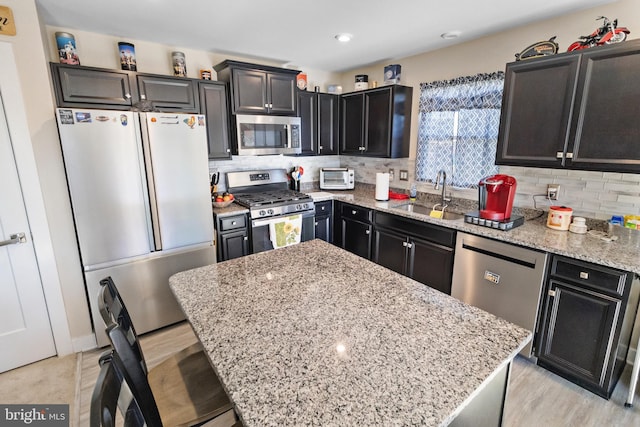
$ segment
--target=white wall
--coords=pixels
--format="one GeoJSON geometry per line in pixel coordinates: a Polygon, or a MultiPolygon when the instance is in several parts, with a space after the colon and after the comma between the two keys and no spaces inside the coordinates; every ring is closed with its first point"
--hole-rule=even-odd
{"type": "MultiPolygon", "coordinates": [[[[515,54],[534,42],[546,40],[555,35],[562,53],[580,35],[589,34],[600,24],[595,19],[601,15],[619,19],[619,24],[631,30],[630,38],[637,38],[640,33],[640,5],[637,0],[621,0],[616,2],[494,34],[477,40],[453,44],[448,48],[391,61],[402,66],[402,84],[414,87],[412,115],[410,158],[403,161],[382,162],[378,159],[357,161],[367,170],[363,176],[364,182],[374,183],[375,172],[387,171],[385,162],[410,171],[410,180],[406,182],[396,179],[391,185],[406,189],[413,178],[417,141],[419,87],[420,83],[504,70],[506,63],[515,60],[515,54]]],[[[640,175],[530,168],[501,167],[500,172],[515,175],[518,182],[516,205],[524,207],[534,207],[532,195],[545,193],[547,183],[560,183],[560,202],[573,208],[577,215],[607,220],[615,213],[640,214],[640,175]]],[[[355,74],[367,74],[370,81],[383,82],[383,68],[391,62],[385,62],[368,67],[355,69],[343,74],[341,83],[345,91],[353,90],[355,74]]],[[[454,190],[454,196],[472,199],[478,198],[476,192],[468,190],[454,190]]],[[[432,184],[418,183],[418,190],[428,192],[434,192],[432,184]]],[[[348,159],[350,165],[354,159],[348,159]]]]}

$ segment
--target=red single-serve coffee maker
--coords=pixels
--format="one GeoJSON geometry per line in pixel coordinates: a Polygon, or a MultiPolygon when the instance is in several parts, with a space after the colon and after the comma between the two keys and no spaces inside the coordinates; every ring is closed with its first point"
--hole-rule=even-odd
{"type": "Polygon", "coordinates": [[[512,176],[501,174],[496,174],[482,179],[479,183],[479,214],[480,218],[498,221],[510,219],[514,200],[516,192],[516,179],[512,176]]]}

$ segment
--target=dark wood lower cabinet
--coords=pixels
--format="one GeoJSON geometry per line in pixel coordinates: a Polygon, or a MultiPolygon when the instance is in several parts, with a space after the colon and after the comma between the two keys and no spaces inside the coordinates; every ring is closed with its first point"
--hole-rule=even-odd
{"type": "Polygon", "coordinates": [[[453,260],[454,254],[453,249],[405,234],[377,227],[374,234],[373,253],[373,261],[379,264],[449,295],[451,294],[451,283],[453,268],[453,260]]]}
{"type": "Polygon", "coordinates": [[[379,264],[442,292],[450,295],[454,256],[455,231],[398,216],[377,212],[375,218],[375,228],[373,244],[373,261],[379,264]]]}
{"type": "Polygon", "coordinates": [[[373,232],[373,225],[346,218],[342,218],[342,248],[362,257],[371,260],[371,251],[373,232]]]}
{"type": "Polygon", "coordinates": [[[538,364],[605,398],[609,398],[625,366],[631,331],[630,325],[635,317],[637,306],[630,306],[629,299],[632,275],[629,273],[558,256],[554,256],[549,279],[547,283],[545,301],[542,313],[542,322],[541,333],[536,349],[538,364]]]}
{"type": "Polygon", "coordinates": [[[252,252],[249,235],[249,220],[247,214],[240,214],[230,215],[224,216],[214,215],[216,228],[217,244],[217,261],[220,262],[248,255],[252,252]]]}
{"type": "Polygon", "coordinates": [[[323,240],[329,243],[333,243],[333,201],[331,200],[316,202],[315,205],[315,238],[323,240]]]}

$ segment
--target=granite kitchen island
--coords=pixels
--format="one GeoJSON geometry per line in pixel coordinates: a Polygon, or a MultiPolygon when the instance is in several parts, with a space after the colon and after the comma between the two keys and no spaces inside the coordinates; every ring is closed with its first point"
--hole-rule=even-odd
{"type": "Polygon", "coordinates": [[[170,286],[199,338],[245,426],[306,425],[330,426],[417,425],[499,425],[511,361],[533,335],[528,331],[318,239],[179,273],[170,278],[170,286]]]}

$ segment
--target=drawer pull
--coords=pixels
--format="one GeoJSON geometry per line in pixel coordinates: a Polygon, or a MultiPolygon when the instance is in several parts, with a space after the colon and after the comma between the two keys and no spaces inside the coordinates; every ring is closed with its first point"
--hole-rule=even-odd
{"type": "Polygon", "coordinates": [[[589,274],[586,272],[580,272],[579,276],[580,276],[581,279],[585,279],[585,280],[589,278],[589,274]]]}
{"type": "Polygon", "coordinates": [[[235,225],[238,223],[235,221],[231,221],[231,225],[235,225]]]}
{"type": "Polygon", "coordinates": [[[357,211],[356,210],[352,210],[352,215],[356,215],[357,213],[357,211]]]}

